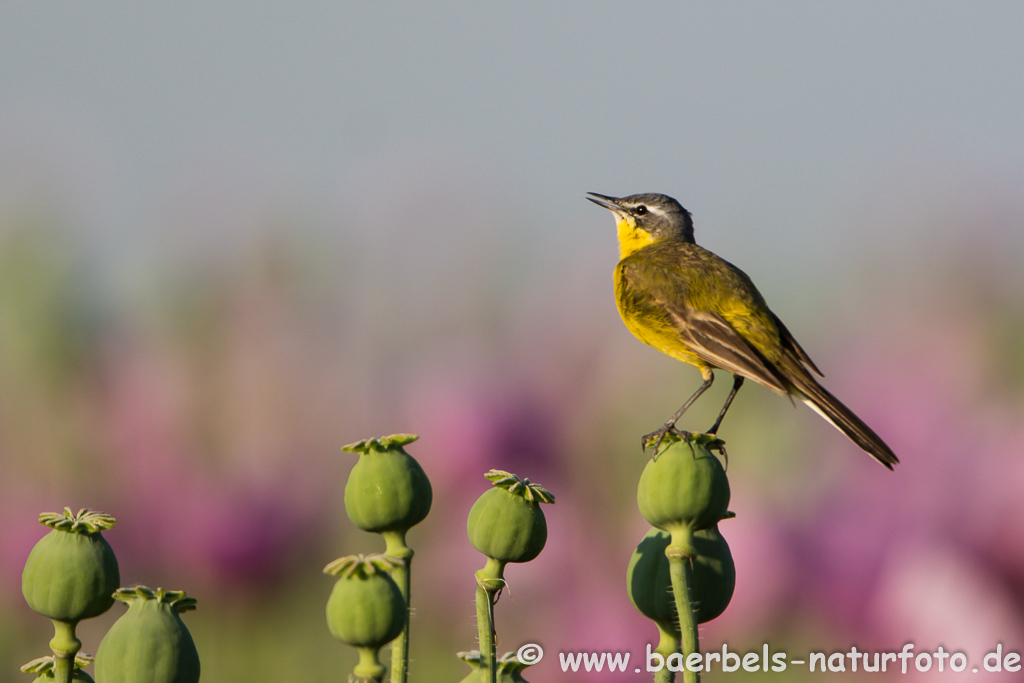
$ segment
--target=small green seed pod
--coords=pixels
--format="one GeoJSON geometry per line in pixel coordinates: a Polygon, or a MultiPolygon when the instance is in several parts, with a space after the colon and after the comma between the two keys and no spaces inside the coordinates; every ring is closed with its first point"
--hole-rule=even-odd
{"type": "Polygon", "coordinates": [[[503,563],[511,562],[516,563],[527,562],[537,557],[545,545],[547,537],[546,521],[540,503],[554,503],[554,496],[541,486],[504,471],[491,470],[485,476],[495,486],[483,494],[473,505],[469,514],[467,528],[469,539],[474,548],[488,557],[503,563]]]}
{"type": "MultiPolygon", "coordinates": [[[[30,661],[21,667],[22,672],[37,674],[35,682],[49,682],[56,681],[54,656],[47,656],[30,661]]],[[[93,657],[78,653],[74,658],[74,666],[72,676],[72,681],[78,681],[84,683],[94,683],[92,677],[82,669],[94,661],[93,657]]]]}
{"type": "Polygon", "coordinates": [[[200,659],[191,635],[179,616],[181,612],[195,609],[196,600],[179,591],[152,590],[142,586],[130,589],[122,588],[115,592],[115,598],[128,604],[128,610],[115,622],[102,640],[96,654],[96,678],[103,683],[197,683],[200,678],[200,659]]]}
{"type": "Polygon", "coordinates": [[[711,452],[710,448],[721,448],[721,441],[704,434],[680,436],[671,433],[666,435],[665,442],[672,441],[658,456],[648,462],[640,478],[637,497],[639,510],[650,525],[664,530],[683,529],[696,530],[710,527],[719,521],[726,513],[730,498],[729,483],[721,463],[711,452]]]}
{"type": "Polygon", "coordinates": [[[395,639],[403,629],[405,621],[405,604],[398,587],[389,574],[401,561],[382,555],[358,556],[340,558],[327,565],[323,572],[339,577],[328,600],[326,611],[329,630],[334,637],[350,645],[380,648],[395,639]]]}
{"type": "MultiPolygon", "coordinates": [[[[509,652],[497,659],[497,683],[530,683],[523,678],[522,673],[531,664],[526,664],[519,661],[513,652],[509,652]]],[[[483,683],[482,655],[478,650],[456,653],[458,658],[470,666],[472,670],[460,683],[483,683]]]]}
{"type": "Polygon", "coordinates": [[[693,559],[693,597],[698,606],[697,623],[705,623],[719,617],[728,606],[734,593],[736,577],[735,568],[730,549],[716,524],[710,528],[696,531],[693,536],[693,546],[697,554],[693,559]]]}
{"type": "Polygon", "coordinates": [[[352,470],[345,488],[345,501],[346,511],[352,522],[359,528],[370,532],[399,531],[404,532],[424,519],[430,511],[432,500],[432,488],[428,478],[417,461],[406,452],[403,447],[417,440],[418,436],[410,434],[397,434],[389,436],[361,441],[342,447],[343,451],[361,454],[352,470]]]}
{"type": "Polygon", "coordinates": [[[670,533],[652,527],[638,545],[630,559],[627,571],[627,592],[632,603],[641,614],[658,624],[661,628],[679,637],[678,624],[671,588],[669,564],[665,551],[671,540],[670,533]]]}
{"type": "Polygon", "coordinates": [[[120,583],[118,565],[113,552],[101,532],[114,526],[116,522],[110,515],[83,509],[75,515],[66,507],[63,513],[42,513],[39,522],[53,529],[37,543],[30,553],[23,570],[22,583],[23,594],[29,606],[38,613],[55,620],[72,623],[104,613],[113,603],[112,595],[120,583]]]}
{"type": "MultiPolygon", "coordinates": [[[[669,561],[664,552],[671,542],[671,534],[653,527],[644,537],[631,557],[627,571],[627,591],[631,601],[638,611],[675,637],[679,637],[674,598],[672,592],[669,561]]],[[[735,568],[729,548],[716,526],[694,532],[692,542],[696,553],[692,560],[692,596],[697,608],[697,623],[705,623],[719,617],[730,603],[735,586],[735,568]]]]}
{"type": "Polygon", "coordinates": [[[324,572],[339,577],[327,602],[326,612],[328,627],[334,637],[356,648],[359,654],[359,660],[349,680],[359,682],[382,681],[387,669],[379,661],[379,650],[387,643],[393,641],[402,633],[406,623],[407,607],[401,592],[390,573],[403,564],[402,560],[384,555],[346,556],[325,566],[324,572]]]}

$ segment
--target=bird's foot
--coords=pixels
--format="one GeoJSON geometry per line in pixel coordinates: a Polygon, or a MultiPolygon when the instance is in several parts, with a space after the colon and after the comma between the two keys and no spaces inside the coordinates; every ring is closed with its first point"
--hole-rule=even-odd
{"type": "Polygon", "coordinates": [[[728,467],[728,455],[724,444],[725,442],[717,437],[717,431],[720,425],[721,419],[720,417],[716,422],[704,435],[709,438],[707,444],[710,450],[718,450],[724,458],[724,466],[727,471],[728,467]]]}
{"type": "Polygon", "coordinates": [[[662,446],[667,439],[669,445],[678,441],[682,441],[690,445],[692,451],[694,443],[706,446],[709,450],[717,450],[722,454],[727,468],[728,464],[728,455],[725,448],[725,442],[712,433],[691,432],[677,429],[673,423],[667,423],[660,428],[642,437],[642,448],[645,452],[649,449],[653,450],[652,458],[657,459],[662,446]]]}
{"type": "Polygon", "coordinates": [[[652,450],[652,458],[656,459],[663,441],[665,440],[666,436],[671,435],[678,438],[671,440],[689,440],[692,435],[688,432],[677,430],[673,422],[668,422],[657,430],[643,436],[641,440],[642,451],[646,452],[650,447],[652,450]]]}

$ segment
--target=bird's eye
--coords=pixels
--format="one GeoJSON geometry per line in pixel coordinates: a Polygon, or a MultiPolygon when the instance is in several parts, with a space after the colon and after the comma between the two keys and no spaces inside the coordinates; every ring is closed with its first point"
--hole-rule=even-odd
{"type": "Polygon", "coordinates": [[[634,213],[641,216],[647,214],[647,207],[643,205],[639,205],[634,209],[634,213]]]}

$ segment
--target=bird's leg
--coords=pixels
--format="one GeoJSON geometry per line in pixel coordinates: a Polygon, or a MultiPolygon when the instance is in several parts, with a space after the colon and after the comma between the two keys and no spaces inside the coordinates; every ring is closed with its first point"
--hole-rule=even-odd
{"type": "Polygon", "coordinates": [[[686,401],[674,415],[657,430],[642,437],[641,447],[645,452],[653,440],[653,455],[656,457],[661,444],[664,438],[668,433],[676,431],[675,424],[692,404],[712,385],[714,378],[713,373],[709,368],[701,373],[707,372],[703,383],[686,401]]]}
{"type": "Polygon", "coordinates": [[[716,435],[722,421],[735,397],[744,381],[744,377],[738,375],[734,375],[734,379],[733,386],[715,422],[712,426],[706,433],[712,435],[716,435]]]}

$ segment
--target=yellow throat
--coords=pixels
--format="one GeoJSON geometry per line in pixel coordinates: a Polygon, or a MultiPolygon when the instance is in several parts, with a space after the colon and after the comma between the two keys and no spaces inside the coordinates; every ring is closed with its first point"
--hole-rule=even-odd
{"type": "Polygon", "coordinates": [[[616,219],[617,235],[619,246],[619,255],[620,259],[624,258],[641,248],[655,242],[654,237],[649,233],[636,227],[635,221],[628,215],[625,216],[617,214],[616,219]]]}

